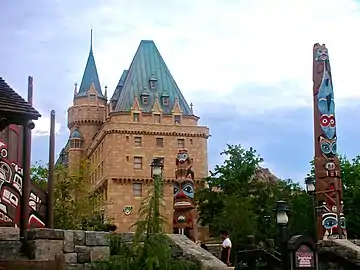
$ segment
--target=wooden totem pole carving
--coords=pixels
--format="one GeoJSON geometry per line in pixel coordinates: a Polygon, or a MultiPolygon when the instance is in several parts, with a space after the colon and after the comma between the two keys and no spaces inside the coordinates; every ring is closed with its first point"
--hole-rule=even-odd
{"type": "Polygon", "coordinates": [[[315,156],[314,160],[316,184],[316,198],[318,206],[321,206],[322,214],[317,217],[318,233],[318,240],[330,238],[338,238],[341,234],[342,238],[346,238],[345,218],[343,214],[342,191],[342,187],[340,175],[340,167],[339,160],[337,156],[337,144],[334,97],[333,87],[328,52],[326,47],[317,43],[313,49],[313,86],[314,116],[315,156]]]}
{"type": "Polygon", "coordinates": [[[194,221],[195,208],[194,195],[194,174],[192,170],[192,161],[189,155],[187,150],[183,149],[178,151],[176,161],[176,165],[174,189],[174,206],[173,223],[173,227],[174,233],[183,234],[187,235],[190,239],[195,240],[195,236],[194,233],[196,229],[196,225],[194,221]]]}

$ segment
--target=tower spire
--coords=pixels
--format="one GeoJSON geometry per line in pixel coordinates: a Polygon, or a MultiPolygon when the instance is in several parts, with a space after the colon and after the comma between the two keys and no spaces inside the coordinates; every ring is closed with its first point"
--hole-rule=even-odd
{"type": "Polygon", "coordinates": [[[93,40],[93,29],[91,28],[90,43],[90,51],[91,55],[93,52],[92,48],[93,40]]]}

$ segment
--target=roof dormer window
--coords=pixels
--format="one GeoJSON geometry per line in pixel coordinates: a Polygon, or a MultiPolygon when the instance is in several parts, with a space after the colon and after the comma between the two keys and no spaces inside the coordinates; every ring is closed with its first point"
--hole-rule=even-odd
{"type": "Polygon", "coordinates": [[[157,85],[157,81],[155,80],[149,80],[150,85],[150,89],[152,90],[156,90],[157,85]]]}
{"type": "Polygon", "coordinates": [[[169,103],[169,95],[167,91],[168,90],[164,90],[161,96],[162,102],[164,106],[167,106],[169,103]]]}
{"type": "Polygon", "coordinates": [[[168,97],[164,97],[162,98],[163,102],[164,105],[168,105],[169,103],[169,98],[168,97]]]}
{"type": "Polygon", "coordinates": [[[147,105],[149,102],[149,95],[150,95],[149,91],[145,88],[144,88],[141,93],[141,101],[143,105],[147,105]]]}
{"type": "Polygon", "coordinates": [[[94,94],[90,94],[89,97],[90,95],[90,100],[94,101],[96,99],[96,95],[94,94]]]}
{"type": "Polygon", "coordinates": [[[157,79],[154,73],[153,72],[149,79],[149,85],[151,90],[156,90],[157,88],[157,79]]]}

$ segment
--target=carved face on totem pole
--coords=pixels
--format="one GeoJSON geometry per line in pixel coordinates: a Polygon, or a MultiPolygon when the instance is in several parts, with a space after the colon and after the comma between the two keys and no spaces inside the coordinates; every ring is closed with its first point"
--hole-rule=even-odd
{"type": "Polygon", "coordinates": [[[189,155],[187,150],[179,150],[177,155],[176,162],[176,166],[177,166],[175,175],[174,188],[174,228],[181,229],[193,229],[193,214],[192,209],[196,208],[195,207],[194,198],[194,174],[192,170],[192,161],[189,155]]]}
{"type": "MultiPolygon", "coordinates": [[[[321,219],[323,238],[328,237],[337,237],[340,225],[346,237],[345,218],[342,212],[342,204],[341,206],[340,221],[338,221],[337,214],[337,207],[336,196],[335,183],[339,182],[341,188],[340,171],[340,165],[337,156],[337,143],[336,130],[335,109],[334,94],[329,59],[328,51],[325,45],[315,44],[313,53],[314,57],[314,73],[313,77],[314,85],[314,105],[315,137],[318,143],[315,150],[315,168],[317,196],[318,201],[323,204],[323,212],[321,219]]],[[[341,190],[338,195],[341,201],[341,190]]]]}
{"type": "Polygon", "coordinates": [[[189,155],[187,150],[179,150],[177,155],[176,162],[177,169],[176,170],[176,178],[174,184],[174,210],[181,209],[194,208],[194,182],[192,168],[192,161],[189,155]]]}
{"type": "MultiPolygon", "coordinates": [[[[0,140],[0,225],[4,223],[9,223],[18,226],[20,222],[20,202],[22,194],[22,188],[23,170],[17,163],[8,161],[8,152],[6,144],[0,140]]],[[[29,227],[33,228],[46,227],[43,221],[45,218],[45,209],[41,203],[47,198],[45,192],[31,185],[29,207],[30,212],[29,219],[29,227]],[[41,198],[35,194],[39,194],[42,198],[41,198]]]]}

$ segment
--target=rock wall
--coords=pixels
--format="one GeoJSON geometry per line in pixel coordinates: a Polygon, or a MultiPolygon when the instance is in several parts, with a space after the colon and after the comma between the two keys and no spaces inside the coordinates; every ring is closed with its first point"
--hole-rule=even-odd
{"type": "Polygon", "coordinates": [[[64,262],[66,266],[65,269],[70,269],[83,270],[90,269],[90,263],[99,260],[109,257],[110,253],[108,238],[105,236],[109,234],[105,232],[84,231],[49,229],[33,229],[28,232],[27,252],[29,255],[30,259],[47,261],[60,260],[64,262]]]}
{"type": "MultiPolygon", "coordinates": [[[[109,240],[107,236],[109,233],[105,232],[83,231],[72,230],[50,229],[43,228],[39,229],[32,229],[28,231],[28,240],[23,250],[19,233],[19,229],[11,227],[0,227],[0,266],[2,261],[22,261],[29,260],[40,262],[58,262],[65,265],[64,269],[81,270],[86,270],[91,269],[91,263],[98,260],[106,259],[110,254],[109,240]],[[24,251],[27,255],[20,253],[24,251]]],[[[218,270],[233,269],[228,267],[212,254],[193,242],[183,235],[172,235],[167,235],[171,241],[172,250],[175,257],[198,262],[202,265],[202,270],[218,270]]],[[[134,235],[133,233],[122,233],[120,235],[125,242],[131,243],[134,235]]]]}

